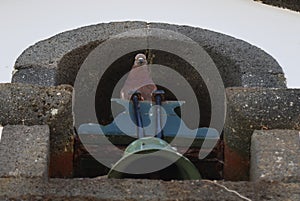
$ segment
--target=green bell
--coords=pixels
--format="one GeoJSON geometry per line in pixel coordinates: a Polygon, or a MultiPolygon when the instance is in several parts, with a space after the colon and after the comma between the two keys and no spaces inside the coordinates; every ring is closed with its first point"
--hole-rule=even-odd
{"type": "Polygon", "coordinates": [[[194,165],[185,157],[179,153],[172,147],[168,143],[161,139],[152,137],[145,137],[136,140],[129,145],[126,149],[124,155],[112,168],[108,174],[108,178],[115,178],[119,179],[124,178],[136,178],[151,179],[174,180],[191,180],[202,179],[198,171],[194,165]]]}

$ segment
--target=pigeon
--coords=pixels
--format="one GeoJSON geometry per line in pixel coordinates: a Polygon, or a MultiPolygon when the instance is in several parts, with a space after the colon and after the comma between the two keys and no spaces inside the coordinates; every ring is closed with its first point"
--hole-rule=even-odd
{"type": "Polygon", "coordinates": [[[138,91],[141,93],[141,100],[150,101],[152,100],[152,92],[158,89],[154,83],[150,74],[150,70],[147,64],[146,56],[145,55],[140,53],[135,56],[135,60],[131,70],[120,92],[121,99],[130,100],[133,92],[138,91]]]}

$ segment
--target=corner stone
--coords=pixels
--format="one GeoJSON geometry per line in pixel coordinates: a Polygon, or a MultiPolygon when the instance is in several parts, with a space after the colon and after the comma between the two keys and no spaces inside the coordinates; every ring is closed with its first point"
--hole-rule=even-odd
{"type": "Polygon", "coordinates": [[[251,161],[250,176],[250,180],[254,181],[261,180],[275,181],[288,182],[300,182],[300,155],[299,138],[300,132],[293,130],[266,130],[262,131],[255,131],[252,136],[251,147],[251,161]]]}
{"type": "Polygon", "coordinates": [[[41,178],[47,180],[48,176],[49,145],[49,139],[50,133],[48,125],[32,126],[24,126],[20,125],[16,126],[7,125],[3,129],[2,137],[0,143],[0,178],[41,178]]]}
{"type": "Polygon", "coordinates": [[[276,129],[287,130],[300,130],[300,101],[300,89],[285,89],[249,88],[226,88],[227,104],[227,109],[226,120],[224,128],[224,175],[225,179],[234,181],[243,180],[249,180],[250,156],[251,137],[255,129],[256,130],[272,130],[276,129]]]}
{"type": "Polygon", "coordinates": [[[73,138],[74,134],[73,127],[72,104],[72,87],[68,85],[62,85],[54,87],[43,87],[34,85],[10,83],[4,84],[0,83],[0,125],[25,125],[29,126],[38,125],[48,125],[50,129],[50,158],[49,173],[50,177],[72,177],[73,173],[73,138]]]}

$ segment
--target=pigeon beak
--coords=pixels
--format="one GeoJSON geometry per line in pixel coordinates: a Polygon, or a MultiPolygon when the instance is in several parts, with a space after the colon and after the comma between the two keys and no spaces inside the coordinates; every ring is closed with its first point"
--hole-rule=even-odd
{"type": "Polygon", "coordinates": [[[138,58],[138,60],[139,64],[143,64],[144,63],[144,59],[142,58],[138,58]]]}

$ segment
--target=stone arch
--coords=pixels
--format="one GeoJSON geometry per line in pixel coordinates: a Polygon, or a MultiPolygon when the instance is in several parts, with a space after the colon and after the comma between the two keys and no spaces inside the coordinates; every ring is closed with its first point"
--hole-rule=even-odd
{"type": "Polygon", "coordinates": [[[12,82],[26,83],[46,86],[50,86],[64,84],[73,84],[78,70],[81,64],[90,51],[91,51],[99,44],[112,36],[129,30],[150,27],[171,30],[186,35],[195,41],[207,51],[215,63],[219,70],[226,87],[255,87],[286,88],[285,79],[282,69],[275,59],[262,50],[244,41],[219,33],[194,27],[173,25],[160,23],[132,22],[115,22],[113,23],[106,23],[89,26],[61,33],[50,38],[39,42],[28,48],[19,56],[15,64],[15,69],[17,72],[13,75],[12,82]]]}
{"type": "MultiPolygon", "coordinates": [[[[199,28],[158,23],[134,22],[116,22],[93,25],[61,33],[50,38],[39,42],[28,48],[19,56],[15,64],[16,73],[13,75],[12,82],[25,83],[44,86],[54,86],[64,84],[68,84],[73,85],[77,73],[81,65],[89,53],[100,44],[114,35],[134,29],[147,28],[157,28],[175,31],[185,35],[189,37],[203,47],[213,60],[219,71],[224,82],[225,87],[253,87],[276,88],[286,88],[285,78],[282,69],[273,57],[269,55],[261,49],[241,40],[219,33],[199,28]]],[[[161,62],[167,62],[170,57],[164,56],[161,51],[158,58],[162,60],[161,62]]],[[[194,87],[202,90],[201,80],[197,78],[194,87]]],[[[129,62],[133,55],[124,55],[120,60],[129,62]]],[[[109,77],[117,71],[112,67],[106,76],[109,77]]],[[[207,124],[205,121],[202,126],[207,124]]]]}

